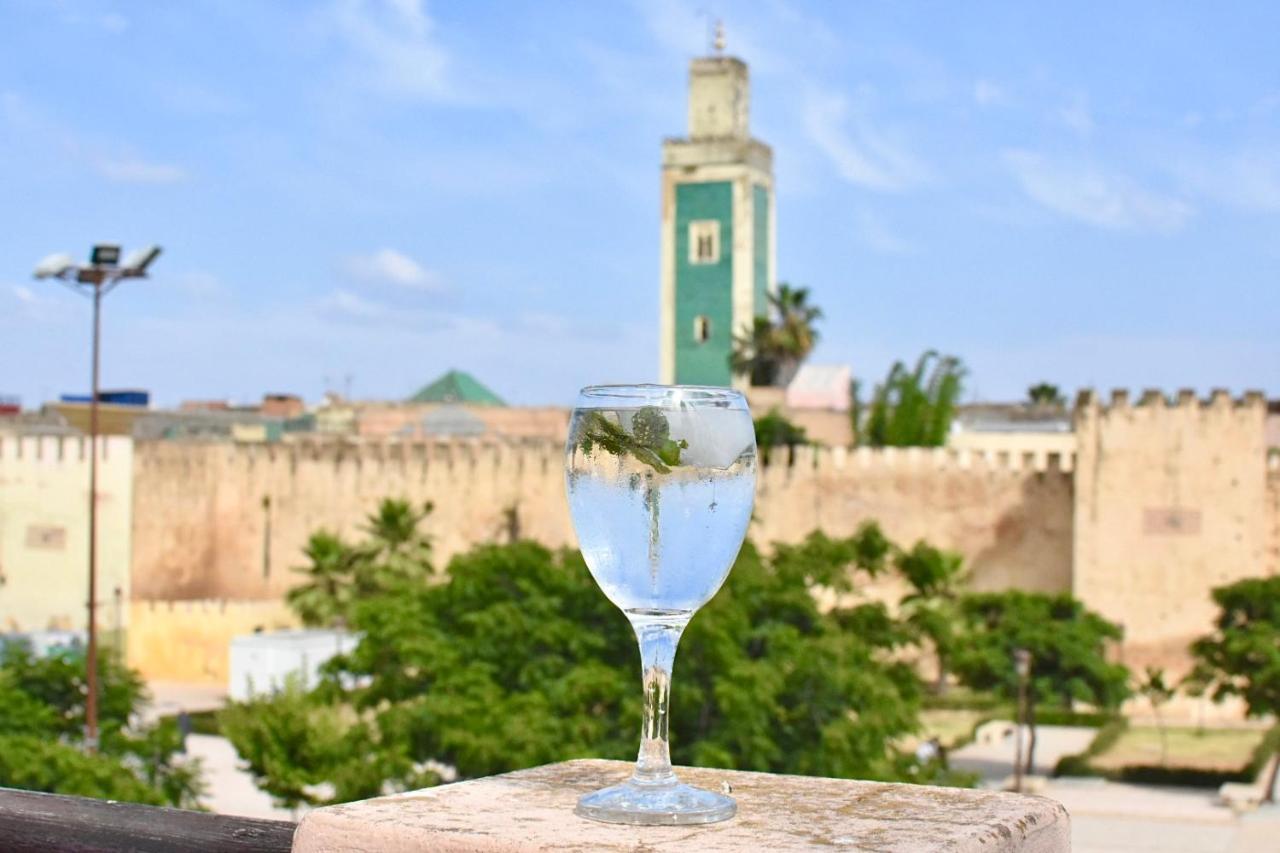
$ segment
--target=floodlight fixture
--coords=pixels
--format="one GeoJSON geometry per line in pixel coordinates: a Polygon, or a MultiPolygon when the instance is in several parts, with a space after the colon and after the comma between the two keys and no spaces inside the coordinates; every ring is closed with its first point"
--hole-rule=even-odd
{"type": "Polygon", "coordinates": [[[40,261],[35,268],[34,274],[37,279],[54,278],[63,278],[76,269],[76,265],[72,257],[66,253],[56,253],[48,256],[40,261]]]}
{"type": "Polygon", "coordinates": [[[120,257],[121,250],[119,245],[113,244],[97,244],[92,249],[90,259],[91,264],[95,266],[114,266],[118,264],[120,257]]]}
{"type": "Polygon", "coordinates": [[[121,264],[124,275],[131,277],[145,277],[147,269],[161,252],[161,247],[157,245],[152,245],[133,251],[126,257],[121,264]]]}

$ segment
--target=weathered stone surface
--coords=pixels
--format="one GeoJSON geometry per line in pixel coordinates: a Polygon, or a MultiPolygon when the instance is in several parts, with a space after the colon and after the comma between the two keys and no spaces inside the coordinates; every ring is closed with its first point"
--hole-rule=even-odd
{"type": "Polygon", "coordinates": [[[339,851],[424,851],[505,853],[552,850],[589,851],[781,851],[826,848],[909,853],[929,851],[1051,853],[1070,850],[1069,818],[1061,804],[1045,798],[993,792],[692,768],[678,770],[683,781],[718,791],[728,783],[740,809],[731,821],[700,827],[634,827],[597,823],[577,817],[572,810],[580,795],[625,779],[632,765],[617,761],[579,760],[399,795],[320,809],[305,816],[293,840],[296,853],[339,851]]]}

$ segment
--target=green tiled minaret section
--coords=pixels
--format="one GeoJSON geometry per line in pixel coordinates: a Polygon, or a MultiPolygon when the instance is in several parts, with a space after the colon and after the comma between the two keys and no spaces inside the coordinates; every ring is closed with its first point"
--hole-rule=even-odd
{"type": "Polygon", "coordinates": [[[770,206],[768,190],[763,186],[756,183],[753,187],[753,286],[754,296],[753,303],[754,313],[758,316],[768,315],[769,271],[770,206]]]}
{"type": "Polygon", "coordinates": [[[724,386],[731,385],[732,376],[729,364],[733,332],[733,211],[732,184],[727,181],[678,184],[675,189],[676,216],[675,231],[675,364],[676,383],[724,386]],[[689,223],[712,219],[720,221],[720,258],[715,264],[690,264],[689,223]],[[697,341],[694,335],[694,319],[700,315],[707,317],[710,324],[710,337],[706,342],[697,341]]]}

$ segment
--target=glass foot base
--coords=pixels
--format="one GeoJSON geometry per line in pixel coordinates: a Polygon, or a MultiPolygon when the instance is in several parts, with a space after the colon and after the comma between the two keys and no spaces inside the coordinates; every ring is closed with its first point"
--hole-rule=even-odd
{"type": "Polygon", "coordinates": [[[731,797],[679,783],[658,786],[642,785],[629,782],[602,789],[581,798],[574,812],[579,816],[603,822],[638,825],[679,825],[706,824],[727,820],[736,814],[736,803],[731,797]]]}

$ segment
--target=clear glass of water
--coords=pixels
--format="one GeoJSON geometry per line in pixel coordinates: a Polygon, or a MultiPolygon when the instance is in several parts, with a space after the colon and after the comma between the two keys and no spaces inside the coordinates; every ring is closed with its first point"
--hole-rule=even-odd
{"type": "Polygon", "coordinates": [[[630,620],[640,645],[644,701],[641,740],[636,768],[629,781],[583,796],[576,809],[578,815],[601,821],[632,824],[699,824],[726,820],[737,812],[733,798],[680,783],[671,768],[668,738],[668,705],[673,662],[680,636],[691,618],[721,587],[739,551],[751,517],[755,489],[756,457],[753,422],[744,396],[730,388],[638,385],[583,388],[573,413],[566,450],[566,482],[571,515],[585,561],[602,591],[630,620]]]}

